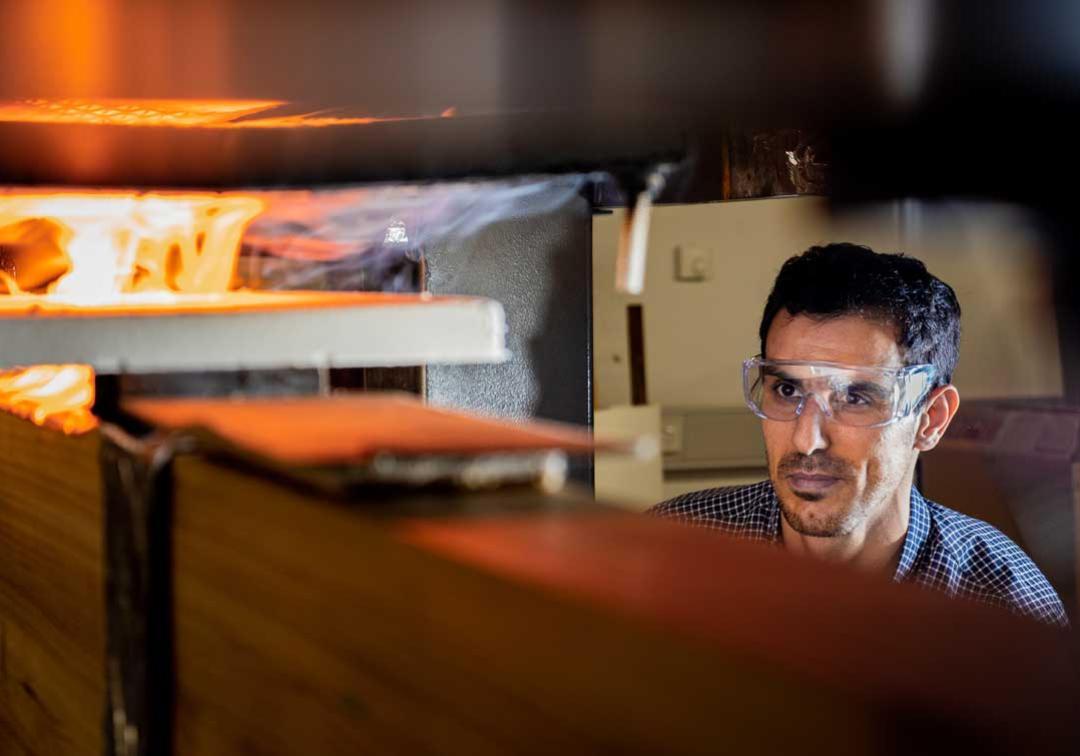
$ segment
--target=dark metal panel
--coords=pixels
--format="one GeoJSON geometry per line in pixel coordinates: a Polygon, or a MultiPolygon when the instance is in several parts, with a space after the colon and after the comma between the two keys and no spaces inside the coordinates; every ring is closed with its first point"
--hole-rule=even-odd
{"type": "Polygon", "coordinates": [[[828,194],[828,143],[822,135],[799,129],[778,129],[767,131],[727,131],[724,146],[725,163],[722,174],[724,182],[723,199],[748,199],[783,195],[828,194]]]}
{"type": "Polygon", "coordinates": [[[94,3],[11,2],[0,5],[5,44],[0,49],[0,97],[244,98],[311,101],[327,105],[359,105],[373,115],[408,115],[454,105],[469,113],[562,108],[585,102],[645,109],[704,108],[717,113],[760,111],[780,105],[819,108],[822,92],[835,97],[833,107],[854,108],[882,100],[877,0],[789,0],[753,4],[738,0],[460,0],[450,3],[433,0],[184,0],[98,0],[94,3]]]}
{"type": "Polygon", "coordinates": [[[0,130],[0,182],[207,186],[389,180],[615,167],[613,161],[656,162],[656,153],[693,141],[709,154],[733,120],[756,126],[843,127],[839,193],[858,197],[940,193],[1036,197],[1042,194],[1047,164],[1070,176],[1072,153],[1058,148],[1075,134],[1080,93],[1080,56],[1074,33],[1080,14],[1072,1],[958,0],[947,2],[785,0],[771,3],[597,0],[546,3],[486,0],[351,3],[340,0],[191,0],[187,2],[104,0],[97,3],[64,3],[68,23],[59,24],[54,3],[0,4],[5,43],[0,49],[0,98],[250,98],[305,102],[375,116],[437,115],[453,105],[461,118],[322,129],[257,131],[4,125],[0,130]],[[1024,160],[996,160],[1003,137],[1026,146],[1024,160]]]}
{"type": "Polygon", "coordinates": [[[172,753],[175,676],[173,652],[171,529],[172,525],[171,440],[139,442],[113,427],[102,433],[101,463],[104,497],[104,513],[107,641],[106,670],[107,690],[103,720],[106,756],[160,756],[172,753]]]}
{"type": "Polygon", "coordinates": [[[1074,407],[1080,406],[1080,301],[1077,296],[1077,287],[1080,282],[1080,224],[1072,207],[1059,207],[1057,203],[1042,208],[1040,219],[1046,244],[1051,276],[1051,285],[1061,359],[1064,401],[1074,407]]]}
{"type": "Polygon", "coordinates": [[[450,117],[420,120],[311,128],[245,130],[104,125],[0,123],[0,184],[204,188],[280,187],[446,179],[538,173],[579,173],[682,160],[687,151],[685,132],[664,113],[586,116],[568,112],[450,117]]]}
{"type": "MultiPolygon", "coordinates": [[[[708,137],[699,132],[688,137],[686,160],[674,167],[657,199],[658,204],[705,202],[720,200],[756,199],[792,195],[828,195],[830,188],[831,147],[828,133],[823,131],[791,128],[752,128],[726,123],[714,127],[708,137]]],[[[637,165],[617,174],[611,181],[595,183],[594,204],[603,207],[626,206],[628,188],[643,181],[644,170],[637,165]]]]}
{"type": "MultiPolygon", "coordinates": [[[[566,192],[574,179],[568,178],[565,183],[556,182],[515,209],[513,214],[486,227],[466,240],[425,249],[428,290],[434,293],[480,295],[500,301],[506,310],[509,331],[506,343],[513,356],[503,365],[431,366],[427,369],[426,392],[432,402],[515,418],[539,418],[592,427],[592,331],[591,270],[592,217],[589,203],[580,195],[566,192]]],[[[572,462],[571,475],[580,481],[592,483],[592,461],[572,462]]]]}

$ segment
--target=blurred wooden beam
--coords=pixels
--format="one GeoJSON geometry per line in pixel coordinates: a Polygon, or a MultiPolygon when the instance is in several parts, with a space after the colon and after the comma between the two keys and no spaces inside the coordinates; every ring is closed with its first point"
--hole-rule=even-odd
{"type": "Polygon", "coordinates": [[[0,413],[0,469],[3,481],[0,496],[0,754],[84,754],[100,756],[104,694],[104,630],[102,530],[102,499],[98,463],[99,437],[96,432],[77,438],[41,428],[5,413],[0,413]]]}
{"type": "MultiPolygon", "coordinates": [[[[475,754],[628,753],[707,754],[725,748],[741,753],[904,753],[932,742],[939,752],[972,744],[987,753],[1075,753],[1076,693],[1067,636],[996,610],[890,584],[699,530],[599,508],[572,492],[552,496],[527,487],[481,493],[358,491],[345,500],[195,454],[178,456],[172,466],[176,753],[212,754],[470,753],[475,754]]],[[[104,680],[102,515],[98,435],[73,438],[0,414],[0,449],[6,485],[0,508],[0,754],[100,753],[104,680]]]]}
{"type": "MultiPolygon", "coordinates": [[[[263,754],[443,753],[495,754],[606,753],[714,753],[721,743],[750,754],[806,747],[805,732],[818,726],[831,732],[829,753],[866,752],[874,735],[874,716],[841,695],[635,621],[447,559],[402,541],[391,526],[373,523],[354,507],[314,501],[297,492],[191,457],[176,463],[175,534],[179,752],[210,754],[255,751],[263,754]]],[[[570,521],[596,516],[567,514],[570,521]]]]}

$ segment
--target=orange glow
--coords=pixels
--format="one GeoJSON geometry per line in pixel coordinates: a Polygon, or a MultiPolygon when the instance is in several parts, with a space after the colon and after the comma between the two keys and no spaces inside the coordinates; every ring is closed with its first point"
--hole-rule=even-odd
{"type": "Polygon", "coordinates": [[[264,101],[116,100],[63,99],[53,100],[38,98],[0,104],[0,121],[34,123],[85,124],[133,126],[210,126],[223,124],[233,119],[267,110],[282,105],[277,101],[264,101]]]}
{"type": "Polygon", "coordinates": [[[85,433],[97,427],[97,418],[90,412],[94,399],[94,372],[88,365],[39,365],[28,368],[0,372],[0,409],[11,413],[40,425],[56,429],[71,434],[85,433]]]}
{"type": "Polygon", "coordinates": [[[96,192],[0,194],[0,280],[12,295],[29,290],[50,294],[69,302],[99,305],[127,292],[167,292],[203,294],[227,291],[231,283],[244,227],[264,208],[264,201],[252,196],[225,194],[144,194],[96,192]]]}
{"type": "Polygon", "coordinates": [[[33,2],[4,3],[4,26],[8,39],[5,45],[5,65],[9,68],[17,63],[26,69],[14,75],[27,78],[44,91],[60,91],[80,96],[102,91],[115,76],[116,44],[115,33],[120,0],[33,0],[33,2]]]}
{"type": "MultiPolygon", "coordinates": [[[[47,309],[70,310],[88,306],[111,308],[119,314],[125,312],[125,298],[167,310],[181,299],[220,296],[231,288],[242,235],[247,223],[265,208],[262,199],[235,194],[44,193],[0,193],[0,288],[11,297],[0,296],[0,311],[35,313],[47,309]]],[[[39,424],[78,434],[97,426],[90,411],[94,397],[92,368],[80,365],[32,366],[0,373],[0,408],[39,424]]]]}
{"type": "Polygon", "coordinates": [[[321,127],[454,117],[456,109],[448,108],[437,116],[357,117],[337,114],[333,111],[319,111],[297,114],[275,115],[271,112],[288,104],[282,101],[266,100],[203,100],[47,99],[40,98],[0,103],[0,122],[108,125],[112,126],[238,129],[268,129],[321,127]]]}
{"type": "MultiPolygon", "coordinates": [[[[90,306],[85,303],[74,303],[49,296],[32,296],[0,297],[0,319],[27,317],[42,319],[53,317],[69,318],[82,316],[100,318],[136,316],[189,315],[203,315],[227,313],[255,313],[288,310],[310,310],[323,308],[397,306],[411,299],[417,302],[432,301],[431,294],[425,293],[408,295],[378,292],[294,291],[261,291],[238,290],[214,294],[200,294],[144,293],[123,295],[112,301],[90,306]]],[[[454,301],[454,296],[441,296],[442,301],[454,301]]]]}

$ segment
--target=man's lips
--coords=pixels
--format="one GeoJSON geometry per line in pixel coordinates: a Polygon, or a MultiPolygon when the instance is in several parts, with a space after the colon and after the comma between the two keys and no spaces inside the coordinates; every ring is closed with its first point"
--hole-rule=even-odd
{"type": "Polygon", "coordinates": [[[793,489],[810,492],[820,492],[828,489],[842,480],[838,477],[820,474],[800,473],[792,473],[787,476],[788,482],[793,489]]]}

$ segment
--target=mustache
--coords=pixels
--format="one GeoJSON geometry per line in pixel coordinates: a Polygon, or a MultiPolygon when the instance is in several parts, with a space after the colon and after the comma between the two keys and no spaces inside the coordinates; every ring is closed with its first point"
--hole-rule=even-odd
{"type": "Polygon", "coordinates": [[[823,454],[806,455],[795,452],[784,456],[778,466],[778,472],[785,474],[818,474],[841,478],[851,477],[851,466],[842,460],[823,454]]]}

